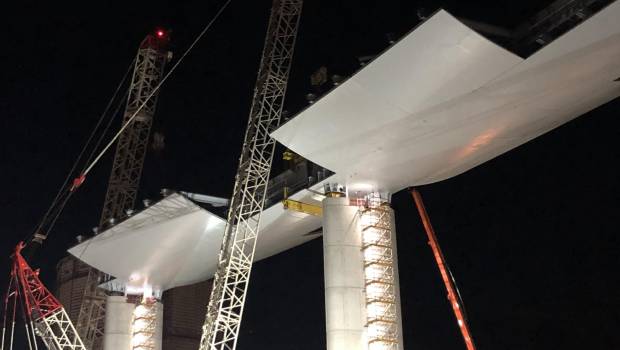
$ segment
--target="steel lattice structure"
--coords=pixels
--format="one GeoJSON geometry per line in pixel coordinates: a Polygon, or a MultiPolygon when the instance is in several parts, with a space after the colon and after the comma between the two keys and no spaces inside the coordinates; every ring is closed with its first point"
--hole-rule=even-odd
{"type": "Polygon", "coordinates": [[[392,238],[391,210],[388,202],[383,200],[375,193],[368,196],[367,206],[360,211],[362,230],[362,250],[364,258],[364,266],[368,344],[368,350],[399,350],[398,321],[398,316],[395,283],[395,256],[392,238]]]}
{"type": "Polygon", "coordinates": [[[88,271],[88,276],[85,284],[76,327],[88,348],[94,350],[100,348],[102,345],[98,339],[102,339],[103,333],[103,325],[105,314],[105,293],[99,287],[105,276],[99,271],[91,267],[88,271]]]}
{"type": "Polygon", "coordinates": [[[299,0],[274,0],[272,8],[246,132],[239,163],[217,270],[202,332],[200,350],[235,350],[254,256],[256,240],[274,153],[275,141],[269,135],[279,125],[303,1],[299,0]]]}
{"type": "Polygon", "coordinates": [[[85,350],[87,349],[81,341],[75,328],[64,308],[60,308],[57,312],[51,314],[37,322],[34,323],[38,333],[49,350],[85,350]]]}
{"type": "Polygon", "coordinates": [[[74,326],[62,305],[43,284],[38,277],[38,272],[31,268],[21,254],[24,244],[20,243],[15,250],[8,291],[5,300],[5,313],[4,317],[5,323],[3,327],[1,348],[4,349],[5,340],[10,340],[10,349],[14,348],[12,342],[16,310],[19,302],[26,325],[28,343],[36,349],[36,342],[35,335],[39,336],[49,350],[87,350],[74,326]],[[7,315],[12,312],[13,317],[10,335],[6,334],[6,325],[7,315]]]}
{"type": "Polygon", "coordinates": [[[125,210],[133,208],[135,201],[148,144],[151,126],[156,107],[158,93],[155,89],[162,79],[167,56],[166,51],[161,49],[160,40],[150,35],[143,42],[137,54],[132,80],[130,84],[123,124],[127,123],[130,118],[137,112],[138,113],[132,122],[119,137],[108,186],[100,221],[100,226],[104,226],[110,218],[120,219],[126,216],[125,210]]]}
{"type": "MultiPolygon", "coordinates": [[[[123,123],[132,122],[119,137],[108,186],[100,221],[100,227],[106,226],[111,218],[119,220],[126,216],[127,209],[133,209],[148,145],[151,126],[156,107],[158,93],[156,89],[162,78],[168,55],[166,50],[167,38],[148,35],[141,44],[137,54],[132,78],[129,88],[123,123]],[[130,122],[130,118],[137,113],[136,117],[130,122]]],[[[100,341],[95,341],[103,336],[103,321],[105,313],[105,293],[98,287],[107,277],[96,269],[90,268],[88,275],[77,324],[77,328],[89,349],[97,349],[101,346],[100,341]]]]}

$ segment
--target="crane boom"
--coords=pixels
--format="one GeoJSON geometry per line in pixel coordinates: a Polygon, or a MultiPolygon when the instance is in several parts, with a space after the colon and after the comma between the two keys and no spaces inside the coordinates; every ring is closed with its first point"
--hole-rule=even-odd
{"type": "Polygon", "coordinates": [[[458,291],[449,271],[445,258],[441,249],[427,213],[420,193],[415,188],[410,191],[415,202],[424,227],[437,264],[447,291],[447,296],[457,320],[458,325],[467,349],[468,350],[476,350],[471,334],[468,323],[463,310],[463,306],[459,299],[458,291]]]}
{"type": "Polygon", "coordinates": [[[273,0],[271,13],[248,122],[232,197],[212,291],[202,331],[200,350],[232,350],[236,347],[253,261],[261,214],[263,207],[274,153],[275,141],[269,135],[279,125],[291,64],[303,0],[273,0]]]}
{"type": "MultiPolygon", "coordinates": [[[[165,65],[169,55],[167,49],[168,39],[166,31],[158,30],[155,34],[147,36],[142,42],[138,50],[128,94],[124,115],[123,124],[131,123],[119,137],[99,226],[103,227],[107,225],[110,219],[120,219],[126,216],[126,211],[134,207],[139,184],[148,145],[149,137],[156,106],[158,94],[157,87],[162,79],[165,65]],[[129,120],[136,112],[138,113],[134,119],[129,120]]],[[[102,345],[95,341],[103,335],[103,320],[105,312],[105,293],[98,287],[107,277],[95,268],[89,268],[77,324],[77,328],[89,349],[97,349],[102,345]]]]}
{"type": "Polygon", "coordinates": [[[64,308],[61,304],[44,285],[38,277],[38,272],[31,268],[21,254],[24,245],[21,241],[17,246],[12,257],[13,262],[9,282],[9,288],[5,300],[4,319],[5,323],[3,327],[1,349],[5,348],[5,341],[9,341],[9,347],[13,349],[13,340],[16,309],[19,302],[26,324],[27,338],[29,343],[37,349],[35,335],[39,336],[49,350],[87,350],[64,308]],[[13,315],[11,331],[7,334],[6,320],[9,314],[13,315]]]}
{"type": "Polygon", "coordinates": [[[134,113],[138,112],[131,125],[119,137],[108,186],[100,221],[100,226],[104,226],[110,218],[120,219],[126,216],[125,211],[134,207],[148,144],[151,126],[155,112],[158,95],[158,91],[153,92],[159,84],[162,78],[167,57],[167,52],[162,38],[157,38],[152,35],[148,35],[141,44],[137,54],[132,80],[129,87],[129,93],[125,110],[123,124],[127,123],[134,113]]]}

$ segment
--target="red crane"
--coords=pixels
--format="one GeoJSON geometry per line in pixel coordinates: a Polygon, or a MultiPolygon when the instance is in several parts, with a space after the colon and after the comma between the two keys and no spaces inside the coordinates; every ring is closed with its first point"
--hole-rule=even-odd
{"type": "Polygon", "coordinates": [[[429,240],[429,245],[431,246],[437,264],[447,291],[447,296],[449,300],[456,318],[457,322],[465,343],[468,350],[476,350],[463,308],[462,303],[458,294],[456,286],[450,272],[444,256],[439,244],[435,233],[424,205],[421,195],[416,189],[412,189],[411,193],[415,202],[429,240]]]}
{"type": "Polygon", "coordinates": [[[61,304],[43,284],[38,277],[39,271],[31,268],[21,254],[25,244],[21,241],[15,249],[12,259],[12,266],[9,281],[9,286],[4,301],[4,309],[1,348],[13,349],[17,313],[20,312],[25,323],[26,337],[30,349],[37,349],[37,340],[35,336],[39,336],[48,349],[67,350],[87,350],[84,345],[64,308],[61,304]]]}

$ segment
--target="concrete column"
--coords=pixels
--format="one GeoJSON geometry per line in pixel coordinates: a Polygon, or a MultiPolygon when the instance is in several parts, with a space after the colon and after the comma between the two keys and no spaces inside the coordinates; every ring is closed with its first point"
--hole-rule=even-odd
{"type": "Polygon", "coordinates": [[[156,321],[154,337],[154,350],[162,350],[163,338],[163,317],[164,307],[161,302],[157,302],[156,305],[157,306],[156,313],[156,321]]]}
{"type": "Polygon", "coordinates": [[[363,256],[361,250],[361,230],[359,224],[358,207],[349,205],[348,199],[343,197],[329,197],[323,200],[323,238],[326,317],[326,330],[327,350],[362,350],[367,348],[365,332],[365,306],[363,256]]]}
{"type": "Polygon", "coordinates": [[[393,256],[394,282],[394,288],[396,295],[396,307],[398,318],[398,327],[399,349],[405,349],[403,339],[402,316],[401,302],[400,287],[399,278],[398,259],[397,246],[396,231],[394,211],[390,207],[390,214],[391,218],[390,222],[391,228],[391,236],[393,256]]]}
{"type": "Polygon", "coordinates": [[[109,296],[106,298],[105,329],[103,339],[103,350],[131,350],[132,346],[132,321],[135,305],[131,303],[128,303],[125,296],[109,296]]]}

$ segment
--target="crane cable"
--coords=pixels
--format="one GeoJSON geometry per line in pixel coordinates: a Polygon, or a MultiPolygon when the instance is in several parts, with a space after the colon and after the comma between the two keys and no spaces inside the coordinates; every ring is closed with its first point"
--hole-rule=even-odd
{"type": "Polygon", "coordinates": [[[65,197],[52,222],[55,223],[67,202],[73,193],[85,180],[86,176],[98,162],[125,130],[133,121],[155,93],[160,89],[163,84],[177,68],[183,60],[202,38],[233,0],[227,0],[203,29],[168,72],[156,86],[143,102],[114,136],[92,161],[93,152],[89,158],[88,165],[84,167],[79,176],[74,179],[67,192],[65,192],[69,184],[69,180],[85,148],[81,151],[80,156],[72,168],[67,178],[60,189],[56,197],[41,223],[32,235],[36,237],[37,234],[42,235],[44,240],[49,233],[50,229],[44,234],[39,232],[48,217],[64,193],[65,197]]]}
{"type": "MultiPolygon", "coordinates": [[[[124,97],[119,101],[115,110],[112,114],[106,126],[102,132],[100,137],[93,148],[85,164],[88,164],[92,159],[97,149],[100,145],[108,131],[115,118],[113,117],[117,115],[128,93],[126,93],[124,97]]],[[[58,207],[54,216],[51,220],[47,229],[47,235],[51,231],[62,212],[68,201],[75,192],[76,191],[70,190],[65,192],[66,194],[64,199],[58,207]]],[[[83,169],[86,167],[85,165],[83,169]]]]}
{"type": "Polygon", "coordinates": [[[92,169],[123,132],[133,121],[148,102],[153,95],[157,92],[166,80],[167,80],[180,64],[183,60],[215,22],[232,0],[227,0],[201,32],[173,66],[157,85],[126,122],[99,154],[91,163],[80,175],[81,176],[74,180],[74,187],[76,188],[84,181],[85,177],[92,169]]]}
{"type": "MultiPolygon", "coordinates": [[[[121,89],[125,83],[134,65],[136,58],[134,58],[127,69],[124,75],[118,84],[114,92],[100,116],[97,123],[94,127],[92,131],[66,176],[54,199],[37,226],[33,231],[32,236],[39,235],[46,237],[60,215],[73,191],[67,191],[71,178],[81,161],[86,151],[89,147],[103,122],[108,114],[121,89]],[[41,231],[48,222],[50,224],[45,233],[41,231]],[[54,219],[48,220],[53,213],[54,219]],[[59,202],[63,202],[59,207],[57,206],[59,202]]],[[[97,141],[85,163],[88,164],[91,160],[102,141],[119,111],[126,96],[119,100],[114,112],[110,116],[108,122],[97,141]]]]}

